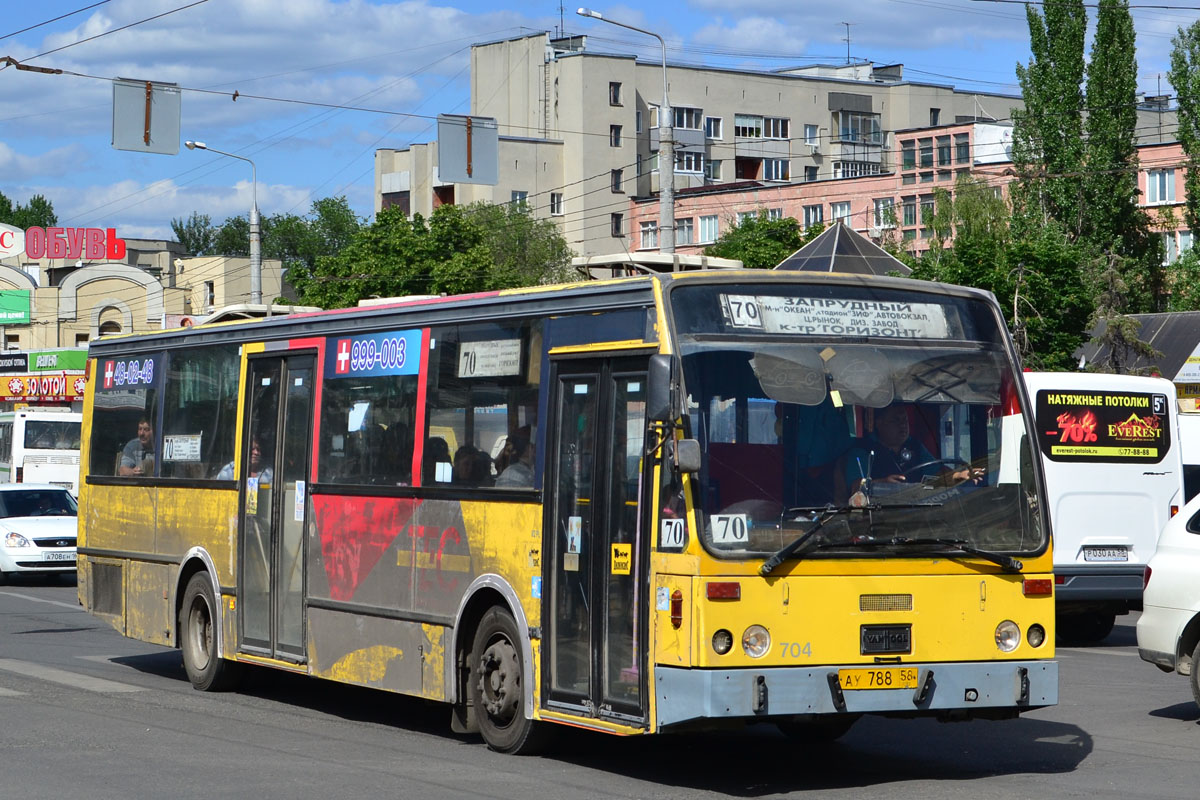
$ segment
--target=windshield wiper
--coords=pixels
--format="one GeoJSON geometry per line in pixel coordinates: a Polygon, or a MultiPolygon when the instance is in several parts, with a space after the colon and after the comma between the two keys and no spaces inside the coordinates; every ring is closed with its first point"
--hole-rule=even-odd
{"type": "Polygon", "coordinates": [[[781,526],[784,517],[791,513],[798,512],[812,512],[811,522],[815,523],[814,526],[771,556],[760,566],[759,573],[763,576],[767,576],[808,542],[813,541],[825,524],[836,516],[853,512],[871,510],[874,506],[864,506],[860,507],[850,506],[835,507],[831,505],[822,508],[806,507],[796,507],[784,509],[780,516],[781,526]]]}
{"type": "Polygon", "coordinates": [[[898,537],[882,542],[875,542],[875,544],[904,545],[939,545],[956,548],[962,552],[977,556],[1000,566],[1007,571],[1020,572],[1023,568],[1023,563],[1019,560],[1006,555],[981,549],[969,544],[966,540],[953,538],[915,538],[898,537]]]}

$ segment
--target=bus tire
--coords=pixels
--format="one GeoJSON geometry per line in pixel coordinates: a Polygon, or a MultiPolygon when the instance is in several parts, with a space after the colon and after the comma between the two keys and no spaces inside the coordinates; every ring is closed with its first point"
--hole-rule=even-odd
{"type": "Polygon", "coordinates": [[[484,614],[476,628],[471,655],[469,689],[479,731],[489,748],[498,752],[512,754],[530,754],[540,748],[543,740],[541,726],[524,715],[525,693],[532,689],[524,685],[522,653],[518,628],[512,616],[503,608],[493,607],[484,614]]]}
{"type": "Polygon", "coordinates": [[[818,746],[830,744],[844,736],[862,715],[856,714],[841,714],[834,716],[821,716],[805,720],[794,719],[776,721],[777,728],[794,743],[809,746],[818,746]]]}
{"type": "Polygon", "coordinates": [[[236,680],[236,665],[223,659],[217,651],[217,627],[219,620],[215,596],[206,572],[201,572],[192,576],[185,589],[179,622],[179,639],[186,673],[194,688],[203,691],[223,691],[232,687],[236,680]]]}

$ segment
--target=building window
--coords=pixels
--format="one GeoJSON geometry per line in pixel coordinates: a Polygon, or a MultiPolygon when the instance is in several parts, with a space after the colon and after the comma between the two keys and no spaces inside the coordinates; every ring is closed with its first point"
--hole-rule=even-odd
{"type": "Polygon", "coordinates": [[[764,137],[770,139],[786,139],[790,138],[790,120],[786,118],[765,117],[763,121],[763,129],[764,137]]]}
{"type": "Polygon", "coordinates": [[[860,112],[840,111],[834,113],[834,119],[835,127],[838,131],[839,141],[865,144],[882,145],[882,134],[879,114],[860,112]]]}
{"type": "Polygon", "coordinates": [[[917,200],[915,196],[902,197],[902,226],[909,227],[917,225],[917,200]]]}
{"type": "Polygon", "coordinates": [[[806,182],[810,182],[818,180],[818,166],[804,166],[804,179],[806,182]]]}
{"type": "Polygon", "coordinates": [[[851,215],[851,204],[847,201],[831,203],[831,220],[836,221],[843,220],[849,223],[851,215]]]}
{"type": "Polygon", "coordinates": [[[803,226],[805,230],[813,225],[823,223],[823,205],[809,205],[803,207],[803,226]]]}
{"type": "Polygon", "coordinates": [[[621,147],[621,141],[622,125],[610,125],[610,147],[621,147]]]}
{"type": "Polygon", "coordinates": [[[919,166],[923,168],[932,167],[934,163],[933,148],[933,138],[923,138],[918,141],[919,147],[919,166]]]}
{"type": "Polygon", "coordinates": [[[1146,200],[1148,204],[1162,204],[1175,202],[1175,188],[1174,169],[1165,169],[1163,170],[1150,170],[1146,171],[1147,179],[1147,185],[1146,200]]]}
{"type": "Polygon", "coordinates": [[[689,217],[675,220],[675,241],[676,245],[689,245],[693,243],[694,237],[694,218],[689,217]]]}
{"type": "Polygon", "coordinates": [[[635,111],[635,130],[638,134],[642,132],[642,113],[640,109],[635,111]]]}
{"type": "Polygon", "coordinates": [[[701,109],[688,107],[673,107],[674,128],[700,130],[703,124],[703,117],[701,109]]]}
{"type": "Polygon", "coordinates": [[[658,120],[659,116],[659,108],[655,105],[648,106],[649,114],[649,127],[652,129],[658,128],[659,124],[658,120]]]}
{"type": "Polygon", "coordinates": [[[642,221],[640,224],[640,249],[656,249],[659,247],[658,224],[656,221],[642,221]]]}
{"type": "Polygon", "coordinates": [[[859,177],[871,175],[877,175],[881,173],[881,164],[872,162],[841,161],[843,162],[833,162],[833,178],[840,179],[859,177]]]}
{"type": "Polygon", "coordinates": [[[512,205],[517,206],[525,204],[527,202],[528,192],[520,190],[513,190],[511,193],[511,201],[512,205]]]}
{"type": "Polygon", "coordinates": [[[675,156],[675,171],[682,173],[690,173],[703,174],[704,170],[704,154],[690,151],[676,151],[675,156]]]}
{"type": "Polygon", "coordinates": [[[770,220],[779,220],[783,218],[783,208],[771,208],[767,210],[767,218],[770,220]]]}
{"type": "Polygon", "coordinates": [[[939,136],[936,140],[938,166],[950,165],[952,159],[951,142],[951,137],[947,136],[939,136]]]}
{"type": "Polygon", "coordinates": [[[611,236],[616,237],[623,237],[623,214],[619,213],[612,213],[610,216],[610,228],[611,236]]]}
{"type": "Polygon", "coordinates": [[[955,157],[956,163],[969,163],[971,159],[969,139],[969,135],[965,133],[954,135],[955,157]]]}
{"type": "Polygon", "coordinates": [[[722,161],[718,159],[709,159],[705,161],[704,172],[706,179],[713,181],[721,181],[722,161]]]}
{"type": "Polygon", "coordinates": [[[203,307],[209,311],[213,310],[215,302],[215,282],[211,281],[205,281],[203,285],[203,307]]]}
{"type": "Polygon", "coordinates": [[[624,170],[618,169],[614,169],[610,171],[610,177],[611,191],[614,193],[619,193],[623,192],[622,184],[623,178],[622,174],[624,170]]]}
{"type": "Polygon", "coordinates": [[[1184,230],[1178,232],[1179,242],[1179,251],[1181,255],[1186,251],[1191,249],[1193,243],[1191,230],[1184,230]]]}
{"type": "Polygon", "coordinates": [[[901,165],[903,170],[908,170],[915,169],[916,165],[916,149],[914,140],[908,140],[901,143],[902,157],[901,165]]]}
{"type": "Polygon", "coordinates": [[[814,147],[819,147],[819,130],[817,125],[813,124],[804,124],[804,138],[805,144],[814,147]]]}
{"type": "MultiPolygon", "coordinates": [[[[920,199],[920,223],[924,226],[928,226],[932,221],[936,212],[936,199],[934,195],[923,195],[920,199]]],[[[922,238],[928,238],[927,233],[923,231],[922,238]]]]}
{"type": "Polygon", "coordinates": [[[741,225],[747,222],[757,219],[758,215],[758,211],[739,211],[737,214],[737,225],[741,225]]]}
{"type": "Polygon", "coordinates": [[[559,192],[551,192],[550,195],[549,212],[551,216],[558,216],[563,215],[563,194],[559,192]]]}
{"type": "Polygon", "coordinates": [[[929,127],[935,127],[940,125],[940,109],[931,107],[929,111],[929,127]]]}
{"type": "Polygon", "coordinates": [[[919,174],[919,178],[921,183],[929,183],[933,182],[934,174],[931,170],[927,172],[923,172],[919,174]]]}
{"type": "Polygon", "coordinates": [[[953,176],[953,172],[950,170],[939,170],[937,177],[938,181],[947,181],[951,180],[953,176]]]}
{"type": "Polygon", "coordinates": [[[621,99],[621,82],[609,82],[609,99],[610,105],[619,106],[622,104],[621,99]]]}
{"type": "Polygon", "coordinates": [[[719,232],[718,215],[699,216],[699,234],[698,243],[706,244],[715,242],[718,238],[719,232]]]}
{"type": "Polygon", "coordinates": [[[917,175],[914,173],[903,173],[901,176],[902,185],[909,185],[917,183],[917,175]]]}
{"type": "Polygon", "coordinates": [[[1178,254],[1175,236],[1174,232],[1168,231],[1160,234],[1163,242],[1163,259],[1162,263],[1164,266],[1174,263],[1178,258],[1178,254]]]}
{"type": "Polygon", "coordinates": [[[790,179],[790,161],[786,159],[763,159],[763,176],[765,181],[786,181],[790,179]]]}
{"type": "Polygon", "coordinates": [[[873,225],[877,228],[889,228],[894,226],[894,198],[878,198],[873,201],[874,214],[873,215],[873,225]]]}
{"type": "Polygon", "coordinates": [[[763,130],[763,117],[754,115],[735,114],[735,124],[734,133],[736,138],[761,138],[763,130]]]}
{"type": "Polygon", "coordinates": [[[723,138],[723,119],[720,117],[714,117],[710,116],[705,118],[705,135],[707,139],[719,140],[723,138]]]}

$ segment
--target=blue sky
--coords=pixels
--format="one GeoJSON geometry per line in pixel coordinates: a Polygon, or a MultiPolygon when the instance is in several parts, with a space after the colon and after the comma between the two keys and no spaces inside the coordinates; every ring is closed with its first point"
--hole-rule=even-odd
{"type": "MultiPolygon", "coordinates": [[[[407,0],[106,0],[5,0],[0,20],[0,56],[77,74],[45,75],[4,68],[0,77],[0,191],[19,202],[38,192],[50,198],[64,227],[113,227],[124,237],[170,237],[170,220],[199,210],[218,222],[250,209],[250,165],[182,147],[176,157],[119,151],[111,147],[112,77],[174,82],[183,87],[181,135],[253,159],[256,165],[258,201],[262,214],[306,213],[314,199],[345,194],[359,215],[372,215],[374,150],[433,140],[436,114],[469,111],[469,45],[535,31],[560,29],[560,6],[554,3],[407,0]]],[[[607,16],[663,34],[671,62],[755,69],[846,60],[848,22],[851,57],[905,65],[908,78],[1016,94],[1014,66],[1030,57],[1023,5],[973,0],[861,0],[854,4],[752,0],[666,0],[646,5],[586,3],[607,16]]],[[[1135,9],[1141,89],[1170,93],[1166,79],[1171,35],[1200,16],[1190,0],[1164,0],[1178,9],[1135,9]]],[[[656,40],[577,15],[570,4],[561,10],[566,33],[588,33],[593,48],[661,58],[656,40]]]]}

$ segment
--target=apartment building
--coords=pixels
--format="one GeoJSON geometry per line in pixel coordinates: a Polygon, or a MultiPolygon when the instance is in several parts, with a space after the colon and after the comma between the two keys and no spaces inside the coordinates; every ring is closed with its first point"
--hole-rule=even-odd
{"type": "MultiPolygon", "coordinates": [[[[376,151],[376,211],[395,205],[425,216],[444,202],[525,202],[537,216],[556,219],[575,253],[583,257],[632,249],[631,207],[658,193],[659,108],[663,83],[663,63],[589,49],[586,35],[555,39],[541,33],[472,46],[471,61],[471,114],[496,118],[499,128],[499,182],[494,186],[443,183],[438,179],[436,142],[376,151]]],[[[680,193],[751,182],[768,194],[789,187],[889,175],[897,170],[896,132],[1006,119],[1021,102],[1016,96],[958,91],[952,86],[905,79],[903,66],[857,63],[766,71],[722,69],[668,63],[666,68],[675,144],[675,187],[680,193]]]]}

